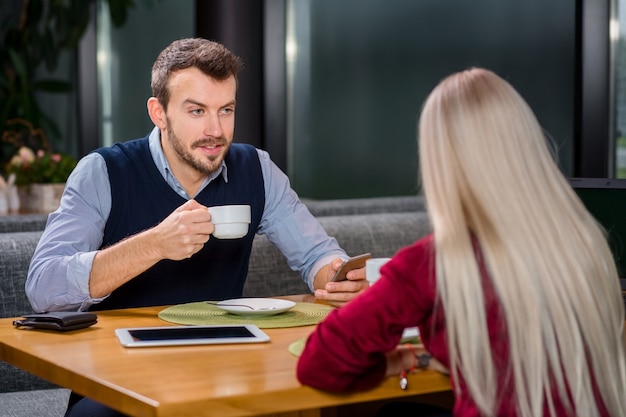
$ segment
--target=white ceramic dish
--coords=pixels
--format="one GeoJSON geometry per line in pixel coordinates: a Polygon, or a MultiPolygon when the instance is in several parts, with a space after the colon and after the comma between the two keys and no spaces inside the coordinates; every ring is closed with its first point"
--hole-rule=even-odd
{"type": "Polygon", "coordinates": [[[245,316],[268,316],[278,314],[287,311],[295,306],[295,302],[281,299],[263,298],[239,298],[237,299],[229,299],[215,303],[216,306],[230,313],[245,316]]]}
{"type": "Polygon", "coordinates": [[[215,230],[213,236],[219,239],[235,239],[244,237],[248,232],[249,227],[248,223],[214,223],[215,230]]]}

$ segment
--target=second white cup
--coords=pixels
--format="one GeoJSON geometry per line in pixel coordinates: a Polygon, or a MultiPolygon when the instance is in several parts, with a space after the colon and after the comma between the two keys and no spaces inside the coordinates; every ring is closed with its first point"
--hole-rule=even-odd
{"type": "Polygon", "coordinates": [[[225,205],[223,206],[214,206],[208,208],[215,229],[213,236],[220,239],[234,239],[244,237],[248,232],[249,225],[251,221],[251,209],[249,205],[225,205]]]}
{"type": "Polygon", "coordinates": [[[375,283],[380,277],[380,268],[386,263],[392,259],[384,256],[379,258],[371,258],[366,261],[366,279],[371,285],[375,283]]]}

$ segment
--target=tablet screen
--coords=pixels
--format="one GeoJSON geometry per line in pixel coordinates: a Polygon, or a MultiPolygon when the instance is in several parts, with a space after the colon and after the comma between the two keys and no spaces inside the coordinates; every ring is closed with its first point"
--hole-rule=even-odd
{"type": "Polygon", "coordinates": [[[246,327],[219,327],[211,328],[204,327],[200,328],[143,329],[133,329],[129,330],[130,335],[137,341],[165,340],[186,339],[202,339],[207,338],[211,339],[220,338],[230,338],[253,337],[253,335],[246,327]]]}
{"type": "Polygon", "coordinates": [[[116,329],[116,335],[122,345],[129,347],[152,346],[165,346],[199,344],[246,343],[264,342],[269,341],[269,337],[256,326],[247,324],[243,325],[188,326],[178,326],[116,329]]]}

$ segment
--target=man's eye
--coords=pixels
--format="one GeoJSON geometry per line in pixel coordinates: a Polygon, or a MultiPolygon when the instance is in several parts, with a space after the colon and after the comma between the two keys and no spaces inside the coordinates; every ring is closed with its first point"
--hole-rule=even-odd
{"type": "Polygon", "coordinates": [[[199,115],[203,114],[203,110],[201,109],[193,109],[195,110],[191,110],[191,113],[195,115],[199,115]]]}
{"type": "Polygon", "coordinates": [[[228,114],[226,115],[234,113],[234,108],[223,108],[221,111],[222,114],[228,114]]]}

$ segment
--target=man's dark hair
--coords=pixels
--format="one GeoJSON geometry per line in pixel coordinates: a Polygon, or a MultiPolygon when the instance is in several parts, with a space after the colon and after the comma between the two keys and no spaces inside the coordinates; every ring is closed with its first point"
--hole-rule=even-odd
{"type": "Polygon", "coordinates": [[[213,79],[221,81],[234,75],[236,82],[238,73],[242,65],[241,59],[235,55],[220,43],[201,38],[185,38],[173,42],[159,54],[153,65],[151,81],[152,95],[158,99],[165,110],[171,96],[168,87],[168,81],[171,74],[176,71],[192,67],[197,68],[213,79]]]}

